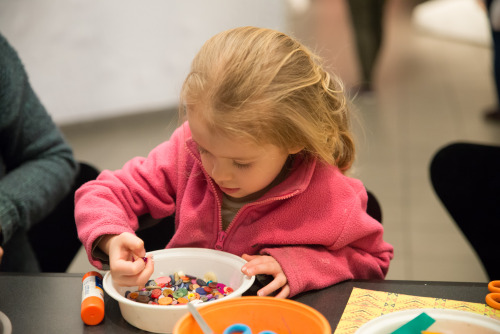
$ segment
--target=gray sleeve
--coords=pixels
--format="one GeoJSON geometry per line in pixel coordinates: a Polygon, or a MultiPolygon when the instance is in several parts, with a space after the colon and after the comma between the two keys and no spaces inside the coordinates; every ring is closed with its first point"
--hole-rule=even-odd
{"type": "Polygon", "coordinates": [[[16,53],[4,38],[0,34],[0,222],[4,242],[8,240],[17,229],[28,229],[49,214],[71,189],[77,172],[78,166],[73,156],[73,152],[30,86],[27,75],[21,62],[16,53]]]}

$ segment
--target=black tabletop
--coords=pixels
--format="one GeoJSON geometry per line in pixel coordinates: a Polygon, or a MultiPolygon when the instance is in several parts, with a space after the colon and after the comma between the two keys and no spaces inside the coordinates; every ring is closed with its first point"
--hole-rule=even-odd
{"type": "MultiPolygon", "coordinates": [[[[80,317],[80,312],[82,288],[82,274],[22,274],[0,273],[0,311],[5,313],[12,323],[14,334],[21,333],[25,334],[34,333],[148,333],[132,326],[123,319],[117,302],[105,294],[105,320],[97,326],[88,326],[83,323],[80,317]]],[[[487,292],[487,283],[434,282],[416,281],[371,281],[355,280],[343,282],[321,290],[304,293],[292,298],[316,309],[328,319],[334,332],[340,319],[353,287],[428,297],[446,298],[463,301],[484,303],[484,299],[487,292]]]]}

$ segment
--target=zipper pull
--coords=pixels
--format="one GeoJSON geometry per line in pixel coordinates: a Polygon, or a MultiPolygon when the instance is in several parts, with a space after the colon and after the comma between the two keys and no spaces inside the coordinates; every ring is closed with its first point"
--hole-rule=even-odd
{"type": "Polygon", "coordinates": [[[217,238],[217,241],[215,245],[215,249],[218,250],[222,250],[223,248],[223,244],[226,237],[226,233],[223,231],[219,231],[217,238]]]}

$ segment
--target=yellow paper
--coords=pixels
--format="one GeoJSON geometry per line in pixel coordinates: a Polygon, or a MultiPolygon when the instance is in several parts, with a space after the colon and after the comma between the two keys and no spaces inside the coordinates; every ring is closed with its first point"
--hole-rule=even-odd
{"type": "Polygon", "coordinates": [[[496,310],[482,303],[475,303],[438,298],[416,296],[387,292],[353,288],[353,290],[334,334],[352,334],[362,325],[371,320],[382,315],[403,310],[429,308],[458,310],[471,312],[483,315],[495,319],[500,320],[500,310],[496,310]]]}

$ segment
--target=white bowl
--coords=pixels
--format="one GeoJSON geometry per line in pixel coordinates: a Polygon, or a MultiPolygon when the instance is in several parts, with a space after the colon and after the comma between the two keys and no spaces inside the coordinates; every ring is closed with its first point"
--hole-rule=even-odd
{"type": "MultiPolygon", "coordinates": [[[[187,274],[202,278],[208,272],[213,272],[216,276],[218,281],[234,289],[234,292],[223,298],[195,305],[196,307],[220,302],[226,299],[239,297],[253,285],[255,277],[248,277],[241,272],[241,267],[247,262],[240,257],[225,252],[201,248],[177,248],[154,251],[149,253],[154,256],[154,272],[151,278],[154,279],[161,276],[171,275],[175,272],[181,271],[187,274]]],[[[103,285],[105,292],[118,302],[122,316],[130,324],[140,329],[157,333],[171,333],[178,319],[188,312],[187,305],[171,305],[167,306],[144,304],[127,299],[124,295],[126,291],[136,291],[138,286],[130,287],[125,287],[117,285],[113,282],[111,272],[106,272],[103,281],[103,285]]]]}
{"type": "Polygon", "coordinates": [[[390,333],[407,323],[419,315],[424,312],[436,321],[426,330],[430,332],[443,333],[498,333],[500,326],[500,321],[494,319],[484,315],[460,310],[423,308],[425,309],[411,309],[389,313],[373,319],[361,326],[354,334],[383,334],[390,333]]]}

